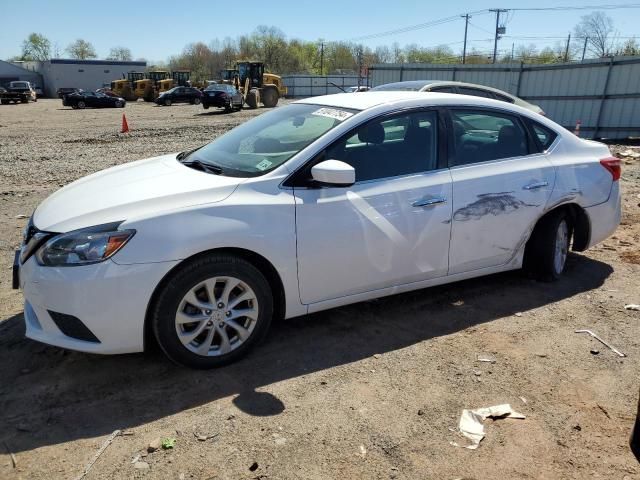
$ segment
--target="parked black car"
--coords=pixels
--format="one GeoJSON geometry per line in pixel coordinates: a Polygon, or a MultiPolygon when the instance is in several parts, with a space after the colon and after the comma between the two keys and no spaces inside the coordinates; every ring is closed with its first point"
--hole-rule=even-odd
{"type": "Polygon", "coordinates": [[[163,93],[154,101],[159,105],[169,106],[175,103],[188,103],[197,105],[201,103],[202,96],[202,92],[196,88],[192,87],[175,87],[163,93]]]}
{"type": "Polygon", "coordinates": [[[82,92],[83,90],[78,88],[72,87],[62,87],[57,89],[57,95],[61,100],[66,95],[78,92],[82,92]]]}
{"type": "Polygon", "coordinates": [[[126,104],[125,98],[108,96],[102,93],[92,92],[87,92],[83,91],[69,94],[64,96],[62,102],[64,106],[70,106],[75,109],[83,109],[87,107],[102,108],[123,108],[126,104]]]}
{"type": "Polygon", "coordinates": [[[234,86],[227,84],[211,84],[203,92],[202,103],[204,108],[214,107],[225,108],[225,110],[230,111],[234,109],[242,109],[244,101],[243,97],[234,86]]]}

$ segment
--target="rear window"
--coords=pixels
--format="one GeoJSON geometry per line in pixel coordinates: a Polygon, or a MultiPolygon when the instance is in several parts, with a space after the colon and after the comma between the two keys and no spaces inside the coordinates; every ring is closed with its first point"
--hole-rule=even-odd
{"type": "Polygon", "coordinates": [[[510,97],[493,92],[494,95],[496,99],[502,101],[510,103],[514,103],[515,99],[514,99],[510,97]]]}
{"type": "Polygon", "coordinates": [[[458,87],[458,93],[465,95],[468,95],[480,97],[493,99],[494,97],[492,93],[488,91],[485,91],[480,89],[464,87],[458,87]]]}

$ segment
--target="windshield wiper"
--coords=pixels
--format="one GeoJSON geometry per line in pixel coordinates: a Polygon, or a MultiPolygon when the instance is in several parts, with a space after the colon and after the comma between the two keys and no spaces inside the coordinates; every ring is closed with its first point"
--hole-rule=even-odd
{"type": "Polygon", "coordinates": [[[215,174],[219,175],[223,173],[223,169],[221,167],[208,164],[203,162],[199,160],[194,160],[186,162],[181,162],[186,166],[209,173],[215,174]]]}
{"type": "Polygon", "coordinates": [[[181,161],[185,159],[194,152],[202,147],[201,146],[190,150],[179,153],[176,157],[177,161],[181,161]]]}

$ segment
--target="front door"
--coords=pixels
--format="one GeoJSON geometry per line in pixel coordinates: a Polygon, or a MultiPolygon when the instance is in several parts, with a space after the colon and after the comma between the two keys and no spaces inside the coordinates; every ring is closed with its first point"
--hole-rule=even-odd
{"type": "Polygon", "coordinates": [[[503,265],[511,261],[523,246],[533,225],[542,214],[553,187],[554,179],[554,170],[546,155],[537,152],[521,121],[515,116],[492,110],[472,109],[451,109],[454,155],[451,171],[453,186],[453,209],[449,269],[450,274],[503,265]]]}
{"type": "Polygon", "coordinates": [[[308,304],[446,275],[448,267],[448,252],[452,209],[450,172],[439,163],[438,112],[431,110],[406,113],[374,120],[350,133],[325,150],[316,160],[329,159],[341,160],[353,166],[356,172],[356,182],[352,187],[295,188],[298,265],[300,296],[303,303],[308,304]]]}

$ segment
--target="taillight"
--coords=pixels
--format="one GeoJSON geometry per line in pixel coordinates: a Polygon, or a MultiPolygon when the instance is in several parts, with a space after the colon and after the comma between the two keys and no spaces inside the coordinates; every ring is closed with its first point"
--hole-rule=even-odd
{"type": "Polygon", "coordinates": [[[601,165],[610,172],[613,178],[613,182],[619,180],[621,173],[621,159],[614,157],[606,157],[608,158],[601,159],[600,162],[601,165]]]}

